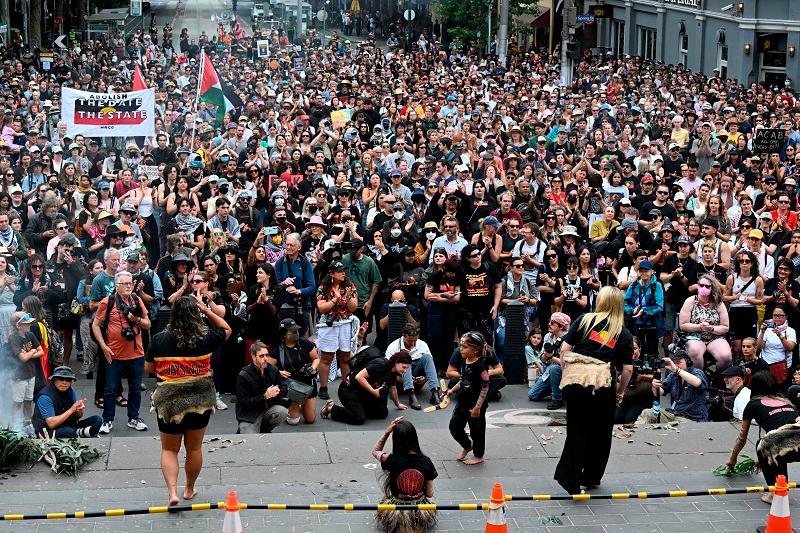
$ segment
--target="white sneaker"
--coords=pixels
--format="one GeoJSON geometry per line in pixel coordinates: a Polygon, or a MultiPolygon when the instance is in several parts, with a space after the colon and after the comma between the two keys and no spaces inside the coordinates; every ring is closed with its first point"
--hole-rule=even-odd
{"type": "Polygon", "coordinates": [[[101,426],[98,432],[100,434],[109,434],[110,432],[113,428],[113,423],[110,421],[105,421],[101,426]]]}
{"type": "Polygon", "coordinates": [[[141,419],[137,418],[135,419],[129,419],[127,426],[138,431],[147,431],[148,427],[141,419]]]}
{"type": "Polygon", "coordinates": [[[226,410],[228,409],[228,405],[219,397],[217,397],[216,400],[216,409],[219,410],[226,410]]]}

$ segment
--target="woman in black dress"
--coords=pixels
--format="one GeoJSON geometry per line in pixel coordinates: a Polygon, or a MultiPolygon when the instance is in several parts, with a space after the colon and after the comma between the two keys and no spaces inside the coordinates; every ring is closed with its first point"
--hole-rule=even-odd
{"type": "Polygon", "coordinates": [[[162,446],[161,461],[162,472],[168,489],[169,505],[177,505],[179,501],[177,486],[179,468],[178,457],[182,440],[186,451],[185,469],[187,478],[183,499],[190,500],[197,494],[194,485],[202,467],[202,443],[206,427],[217,402],[211,368],[211,352],[223,344],[231,333],[231,329],[222,317],[214,313],[199,295],[181,297],[173,303],[169,323],[164,331],[154,336],[150,343],[146,358],[145,371],[149,373],[156,372],[157,387],[152,396],[153,405],[156,411],[162,446]]]}
{"type": "MultiPolygon", "coordinates": [[[[432,462],[421,450],[416,430],[412,423],[404,420],[401,415],[392,421],[376,444],[372,454],[379,461],[385,473],[383,481],[384,496],[380,504],[429,504],[433,493],[433,480],[439,475],[432,462]],[[389,453],[382,451],[389,436],[392,435],[393,451],[389,453]]],[[[391,532],[399,531],[410,532],[424,531],[434,526],[436,521],[436,512],[432,510],[404,511],[393,510],[391,511],[378,511],[376,518],[382,529],[391,532]]]]}
{"type": "Polygon", "coordinates": [[[567,436],[560,460],[555,471],[554,479],[570,494],[579,494],[581,487],[592,488],[600,484],[610,453],[616,405],[622,402],[624,392],[632,374],[633,336],[624,325],[624,299],[622,291],[615,287],[607,286],[598,293],[596,312],[585,314],[573,322],[562,343],[561,350],[561,363],[563,370],[561,385],[567,408],[567,436]],[[621,375],[617,381],[616,372],[621,369],[621,375]],[[585,387],[577,382],[593,384],[585,387]]]}

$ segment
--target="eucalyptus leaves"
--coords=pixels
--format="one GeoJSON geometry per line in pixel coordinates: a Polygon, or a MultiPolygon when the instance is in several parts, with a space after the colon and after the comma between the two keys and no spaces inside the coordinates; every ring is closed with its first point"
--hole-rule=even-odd
{"type": "Polygon", "coordinates": [[[66,474],[77,476],[82,467],[100,458],[103,454],[98,450],[90,447],[77,439],[59,439],[49,436],[38,439],[3,427],[0,431],[0,467],[8,467],[18,464],[27,464],[31,467],[39,461],[45,461],[56,474],[66,474]]]}

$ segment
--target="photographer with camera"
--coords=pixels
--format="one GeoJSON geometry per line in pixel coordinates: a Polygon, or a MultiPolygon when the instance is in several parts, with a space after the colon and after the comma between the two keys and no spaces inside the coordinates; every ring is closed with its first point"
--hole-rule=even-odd
{"type": "Polygon", "coordinates": [[[300,337],[300,327],[292,318],[287,318],[281,321],[279,330],[281,339],[279,345],[271,350],[267,359],[270,365],[274,365],[287,381],[288,396],[290,401],[286,421],[289,425],[296,425],[300,423],[301,414],[307,424],[314,424],[316,417],[316,403],[318,374],[317,370],[320,360],[317,354],[316,346],[308,340],[300,337]]]}
{"type": "Polygon", "coordinates": [[[147,431],[147,426],[139,416],[139,411],[141,400],[141,386],[144,369],[144,348],[141,333],[152,326],[144,302],[134,294],[133,277],[128,271],[117,272],[114,278],[116,290],[100,301],[92,325],[94,336],[107,362],[103,415],[103,424],[100,429],[100,434],[108,434],[113,429],[117,391],[121,389],[121,379],[124,374],[128,377],[129,393],[127,408],[128,426],[138,431],[147,431]]]}
{"type": "Polygon", "coordinates": [[[280,306],[287,304],[295,308],[295,319],[307,336],[314,334],[314,326],[311,313],[312,299],[316,291],[316,285],[312,265],[301,252],[302,244],[300,235],[296,233],[291,233],[285,237],[284,243],[287,253],[275,263],[275,274],[277,282],[276,299],[276,304],[280,306]]]}

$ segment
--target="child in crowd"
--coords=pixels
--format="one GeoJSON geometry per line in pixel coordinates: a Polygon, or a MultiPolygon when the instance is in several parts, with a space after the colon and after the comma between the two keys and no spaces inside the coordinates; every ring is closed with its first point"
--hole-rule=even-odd
{"type": "Polygon", "coordinates": [[[28,423],[33,413],[33,405],[37,358],[43,357],[43,350],[38,341],[30,331],[32,323],[37,321],[32,315],[21,311],[13,313],[11,321],[15,329],[8,337],[8,353],[12,363],[13,373],[12,396],[12,429],[19,431],[28,423]]]}

